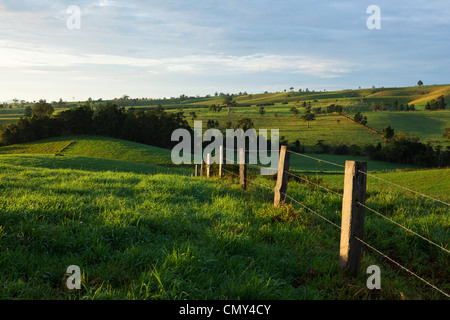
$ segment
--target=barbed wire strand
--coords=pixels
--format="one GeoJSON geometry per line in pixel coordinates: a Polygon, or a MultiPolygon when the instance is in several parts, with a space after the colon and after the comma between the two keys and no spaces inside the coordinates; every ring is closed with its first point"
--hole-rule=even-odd
{"type": "Polygon", "coordinates": [[[288,171],[283,171],[286,173],[292,176],[302,180],[315,186],[323,189],[329,192],[337,195],[341,197],[343,196],[339,193],[335,191],[320,185],[313,182],[302,177],[292,173],[288,171]]]}
{"type": "Polygon", "coordinates": [[[419,237],[433,245],[447,252],[448,253],[450,253],[450,250],[446,249],[443,247],[426,238],[414,231],[409,229],[395,221],[391,219],[377,211],[359,202],[356,203],[359,205],[360,205],[365,208],[378,215],[402,228],[407,231],[419,237]]]}
{"type": "Polygon", "coordinates": [[[379,254],[390,261],[396,265],[409,273],[425,283],[441,293],[449,298],[450,298],[450,295],[445,292],[429,282],[419,276],[399,263],[394,260],[375,248],[367,243],[356,236],[354,236],[355,239],[359,241],[366,246],[379,254]]]}
{"type": "Polygon", "coordinates": [[[392,182],[376,176],[372,174],[368,173],[358,170],[358,172],[362,173],[368,176],[372,177],[381,181],[398,187],[408,191],[428,198],[435,201],[439,202],[448,206],[450,206],[450,203],[448,203],[439,199],[435,198],[432,197],[422,193],[416,191],[398,184],[392,182]]]}
{"type": "MultiPolygon", "coordinates": [[[[359,170],[357,171],[366,175],[374,178],[389,184],[391,184],[398,187],[408,191],[428,198],[446,205],[450,207],[450,203],[448,203],[439,199],[435,198],[403,186],[384,179],[376,176],[372,174],[359,170]]],[[[288,152],[301,156],[308,158],[313,159],[317,161],[321,161],[336,166],[345,168],[345,166],[339,164],[324,160],[298,153],[288,150],[288,152]]]]}
{"type": "MultiPolygon", "coordinates": [[[[304,208],[318,216],[329,223],[333,225],[339,229],[341,229],[341,227],[323,216],[310,208],[304,205],[292,197],[283,192],[280,191],[280,193],[284,195],[292,201],[298,204],[304,208]]],[[[273,191],[273,190],[271,187],[265,186],[261,184],[256,183],[253,181],[246,179],[249,183],[253,183],[264,187],[273,191]]],[[[239,177],[239,175],[233,172],[224,169],[224,171],[228,172],[234,175],[239,177]]]]}

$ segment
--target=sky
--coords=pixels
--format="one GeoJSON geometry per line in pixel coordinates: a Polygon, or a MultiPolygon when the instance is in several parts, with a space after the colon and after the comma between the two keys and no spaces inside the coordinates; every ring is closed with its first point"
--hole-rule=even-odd
{"type": "Polygon", "coordinates": [[[68,0],[0,0],[0,102],[15,99],[30,101],[45,99],[49,101],[65,100],[112,99],[127,95],[133,98],[154,98],[205,95],[217,92],[230,93],[246,92],[255,93],[305,89],[324,91],[377,87],[392,87],[415,86],[420,79],[425,84],[450,84],[450,0],[370,0],[311,0],[149,0],[68,0]],[[372,5],[380,7],[380,29],[369,29],[367,23],[375,12],[366,10],[372,5]],[[70,10],[74,5],[80,12],[70,10]]]}

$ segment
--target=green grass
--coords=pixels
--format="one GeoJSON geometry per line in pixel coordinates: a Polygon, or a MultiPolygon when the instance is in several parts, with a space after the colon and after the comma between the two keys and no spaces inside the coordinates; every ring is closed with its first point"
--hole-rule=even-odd
{"type": "Polygon", "coordinates": [[[160,166],[148,163],[97,158],[81,156],[72,156],[68,155],[62,156],[29,154],[9,155],[4,155],[0,154],[0,162],[3,163],[25,168],[29,167],[34,168],[59,169],[70,169],[97,172],[104,172],[108,171],[115,172],[129,172],[150,174],[165,173],[176,173],[184,175],[189,175],[193,172],[190,168],[182,167],[175,167],[169,168],[164,166],[160,166]]]}
{"type": "Polygon", "coordinates": [[[409,112],[366,112],[370,126],[381,131],[384,128],[389,125],[394,129],[396,133],[401,132],[411,133],[420,138],[421,142],[437,142],[443,145],[450,145],[449,140],[444,139],[443,136],[446,128],[450,127],[450,110],[445,110],[441,111],[431,111],[409,112]]]}
{"type": "MultiPolygon", "coordinates": [[[[45,169],[18,166],[1,162],[0,167],[0,284],[1,299],[370,299],[370,292],[366,288],[366,274],[355,277],[346,276],[338,269],[339,230],[294,204],[278,208],[272,206],[274,181],[253,177],[262,187],[252,185],[246,193],[230,177],[222,181],[190,178],[177,175],[152,175],[127,172],[99,172],[69,169],[45,169]],[[65,288],[65,270],[70,265],[79,265],[82,270],[82,290],[72,291],[65,288]]],[[[366,222],[367,241],[448,292],[449,261],[447,255],[374,216],[368,215],[366,222]]],[[[419,198],[406,198],[400,193],[392,192],[387,198],[385,194],[374,195],[372,201],[379,206],[388,208],[390,216],[439,243],[448,244],[448,211],[419,198]]],[[[382,290],[378,293],[381,299],[441,299],[442,295],[384,261],[377,254],[366,251],[361,269],[376,263],[382,269],[382,290]]],[[[290,182],[289,194],[336,223],[340,220],[340,197],[313,191],[304,184],[290,182]]]]}
{"type": "Polygon", "coordinates": [[[22,144],[3,147],[0,148],[0,154],[55,154],[63,150],[62,155],[71,155],[118,160],[133,162],[141,162],[159,165],[166,165],[171,164],[171,150],[159,148],[124,140],[118,139],[95,136],[74,136],[70,137],[61,137],[48,139],[22,144]]]}
{"type": "MultiPolygon", "coordinates": [[[[448,178],[450,175],[450,169],[426,169],[424,170],[410,170],[391,172],[370,172],[370,174],[380,178],[399,185],[432,197],[448,202],[450,201],[450,188],[448,188],[448,178]]],[[[409,197],[414,195],[414,194],[397,186],[381,181],[379,179],[369,176],[367,179],[367,188],[368,192],[374,192],[378,193],[385,192],[397,192],[409,197]]],[[[318,178],[326,186],[338,192],[342,193],[343,180],[344,178],[343,174],[317,174],[313,175],[309,174],[307,175],[318,178]]],[[[428,199],[425,196],[424,200],[428,199]]]]}

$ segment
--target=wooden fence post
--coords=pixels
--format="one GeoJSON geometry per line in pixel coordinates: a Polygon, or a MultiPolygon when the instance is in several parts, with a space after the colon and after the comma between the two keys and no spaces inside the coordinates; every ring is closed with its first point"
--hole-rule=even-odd
{"type": "Polygon", "coordinates": [[[280,153],[278,168],[277,180],[275,188],[274,201],[274,206],[279,207],[284,201],[286,196],[288,180],[288,174],[290,163],[290,155],[287,151],[287,146],[281,146],[280,153]]]}
{"type": "Polygon", "coordinates": [[[243,186],[244,190],[247,188],[247,174],[246,157],[245,150],[242,148],[240,148],[239,151],[239,168],[240,180],[240,184],[243,186]]]}
{"type": "Polygon", "coordinates": [[[361,263],[362,248],[363,244],[354,237],[356,236],[363,241],[364,229],[364,224],[365,208],[357,203],[365,204],[366,192],[366,175],[360,172],[367,172],[367,162],[346,161],[345,166],[344,188],[342,206],[341,234],[340,243],[340,248],[339,267],[355,275],[358,275],[361,263]]]}
{"type": "Polygon", "coordinates": [[[223,166],[224,158],[223,149],[223,145],[220,146],[219,155],[219,174],[218,172],[219,177],[223,177],[223,166]]]}
{"type": "Polygon", "coordinates": [[[200,176],[204,176],[205,162],[203,158],[202,157],[200,168],[200,176]]]}
{"type": "Polygon", "coordinates": [[[206,170],[206,174],[208,178],[211,177],[212,177],[212,162],[211,155],[209,152],[207,155],[206,170]]]}
{"type": "Polygon", "coordinates": [[[195,164],[195,170],[194,177],[198,177],[199,175],[199,165],[195,164]]]}

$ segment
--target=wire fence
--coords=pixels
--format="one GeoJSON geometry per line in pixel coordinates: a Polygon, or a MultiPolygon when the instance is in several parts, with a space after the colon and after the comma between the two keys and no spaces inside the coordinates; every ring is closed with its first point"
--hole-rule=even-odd
{"type": "MultiPolygon", "coordinates": [[[[444,291],[418,275],[398,262],[388,256],[388,255],[377,249],[365,241],[356,236],[352,236],[358,241],[365,246],[418,279],[447,297],[450,298],[450,295],[444,291]]],[[[358,201],[357,204],[374,213],[419,238],[447,253],[450,253],[450,251],[442,246],[399,223],[374,209],[358,201]]],[[[313,214],[329,224],[341,230],[341,227],[317,211],[312,209],[285,192],[281,192],[287,199],[313,214]]],[[[434,201],[449,206],[449,203],[403,186],[397,184],[368,173],[359,170],[358,172],[377,179],[388,184],[396,186],[400,188],[434,201]]],[[[342,194],[336,191],[314,182],[289,171],[284,171],[289,176],[294,177],[334,195],[336,195],[342,198],[342,194]]],[[[339,167],[344,168],[346,167],[343,165],[288,150],[289,153],[322,162],[339,167]]],[[[255,181],[247,177],[243,179],[247,182],[272,191],[274,190],[273,188],[255,181]]],[[[240,174],[231,171],[224,168],[222,168],[223,171],[241,178],[240,174]]],[[[248,166],[256,168],[266,168],[261,166],[247,164],[248,166]]]]}

